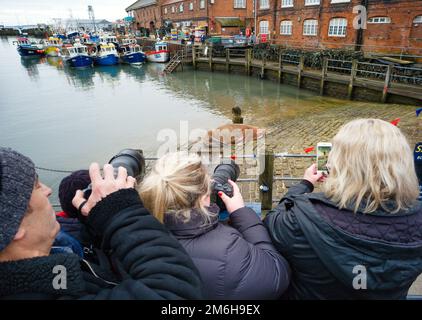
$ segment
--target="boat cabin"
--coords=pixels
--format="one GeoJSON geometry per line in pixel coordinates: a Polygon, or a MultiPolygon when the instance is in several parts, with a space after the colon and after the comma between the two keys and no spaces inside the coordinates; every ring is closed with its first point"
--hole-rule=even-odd
{"type": "Polygon", "coordinates": [[[86,55],[87,53],[87,48],[84,46],[76,46],[78,47],[70,46],[64,46],[62,50],[62,55],[66,57],[69,57],[79,55],[86,55]]]}
{"type": "Polygon", "coordinates": [[[136,39],[128,38],[124,38],[126,39],[122,39],[122,45],[124,45],[137,44],[137,43],[136,39]]]}
{"type": "Polygon", "coordinates": [[[61,39],[53,37],[49,37],[48,42],[51,45],[58,46],[62,44],[61,39]]]}
{"type": "Polygon", "coordinates": [[[141,46],[136,44],[134,45],[129,45],[122,47],[122,52],[127,53],[133,53],[142,52],[141,47],[141,46]]]}
{"type": "Polygon", "coordinates": [[[158,51],[167,51],[168,49],[168,44],[165,42],[157,42],[155,45],[155,50],[158,51]]]}
{"type": "Polygon", "coordinates": [[[100,52],[103,53],[109,54],[116,53],[116,51],[115,46],[111,43],[107,43],[109,44],[101,44],[100,47],[100,52]]]}
{"type": "Polygon", "coordinates": [[[17,39],[18,44],[21,45],[31,45],[31,42],[27,39],[29,38],[21,38],[21,37],[17,39]]]}

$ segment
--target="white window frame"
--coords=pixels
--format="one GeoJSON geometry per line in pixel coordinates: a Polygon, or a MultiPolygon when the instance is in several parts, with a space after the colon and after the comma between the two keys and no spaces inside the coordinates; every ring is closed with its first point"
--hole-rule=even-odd
{"type": "Polygon", "coordinates": [[[168,8],[166,6],[164,9],[164,14],[167,14],[168,12],[168,8]]]}
{"type": "Polygon", "coordinates": [[[307,6],[320,5],[320,0],[305,0],[305,6],[307,6]]]}
{"type": "Polygon", "coordinates": [[[175,6],[172,6],[172,11],[171,9],[172,13],[175,13],[175,6]]]}
{"type": "Polygon", "coordinates": [[[292,35],[292,31],[293,23],[291,20],[282,20],[280,24],[280,35],[292,35]]]}
{"type": "Polygon", "coordinates": [[[246,8],[246,0],[234,0],[234,8],[242,8],[242,9],[246,8]]]}
{"type": "Polygon", "coordinates": [[[194,9],[193,4],[193,2],[190,2],[189,5],[189,10],[192,11],[194,9]]]}
{"type": "Polygon", "coordinates": [[[205,0],[200,0],[200,4],[199,2],[200,6],[200,9],[205,9],[205,0]]]}
{"type": "Polygon", "coordinates": [[[418,15],[420,16],[415,17],[413,21],[414,24],[422,24],[422,15],[418,15]]]}
{"type": "Polygon", "coordinates": [[[343,18],[333,18],[329,21],[328,36],[331,37],[346,37],[347,33],[347,28],[348,22],[347,24],[347,19],[343,18]]]}
{"type": "Polygon", "coordinates": [[[181,14],[184,10],[184,5],[182,2],[179,6],[179,11],[181,14]]]}
{"type": "Polygon", "coordinates": [[[269,0],[259,0],[260,7],[258,8],[263,9],[269,9],[270,7],[269,0]]]}
{"type": "Polygon", "coordinates": [[[318,32],[318,20],[314,19],[305,19],[303,25],[303,35],[306,36],[317,36],[318,32]]]}
{"type": "Polygon", "coordinates": [[[372,17],[368,19],[368,24],[387,24],[391,23],[391,18],[390,18],[386,16],[378,16],[376,17],[372,17]]]}
{"type": "Polygon", "coordinates": [[[267,20],[262,20],[261,22],[260,20],[259,27],[259,33],[262,34],[269,34],[269,21],[267,20]]]}
{"type": "Polygon", "coordinates": [[[342,3],[348,3],[351,1],[349,0],[331,0],[331,4],[342,3]]]}
{"type": "Polygon", "coordinates": [[[283,8],[287,8],[294,7],[294,0],[281,0],[281,7],[283,8]]]}

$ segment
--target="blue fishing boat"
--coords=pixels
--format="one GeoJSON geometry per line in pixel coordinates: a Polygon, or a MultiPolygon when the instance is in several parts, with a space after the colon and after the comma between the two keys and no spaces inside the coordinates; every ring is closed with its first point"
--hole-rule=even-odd
{"type": "Polygon", "coordinates": [[[21,57],[33,56],[43,56],[45,53],[43,46],[29,41],[28,38],[21,37],[17,39],[17,45],[18,43],[17,50],[21,57]]]}
{"type": "Polygon", "coordinates": [[[110,43],[106,44],[102,44],[98,45],[97,50],[97,51],[93,57],[94,59],[94,64],[106,66],[107,65],[114,65],[118,64],[119,60],[119,57],[115,47],[113,43],[110,43]]]}
{"type": "Polygon", "coordinates": [[[142,51],[141,47],[137,44],[135,39],[124,39],[123,38],[122,43],[120,46],[120,57],[122,62],[128,64],[139,65],[145,62],[146,60],[146,54],[142,52],[142,51]]]}
{"type": "Polygon", "coordinates": [[[93,58],[88,54],[87,47],[83,45],[76,41],[74,45],[64,45],[62,49],[62,56],[65,62],[72,67],[79,68],[92,67],[93,63],[93,58]]]}

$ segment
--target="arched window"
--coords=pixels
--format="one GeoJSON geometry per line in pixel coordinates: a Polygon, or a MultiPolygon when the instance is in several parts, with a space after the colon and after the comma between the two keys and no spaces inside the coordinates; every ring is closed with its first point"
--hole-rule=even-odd
{"type": "Polygon", "coordinates": [[[334,18],[330,20],[329,26],[329,30],[328,35],[334,37],[344,37],[346,36],[347,24],[347,19],[343,18],[334,18]]]}
{"type": "Polygon", "coordinates": [[[318,27],[318,20],[312,19],[308,19],[304,21],[303,28],[303,35],[308,36],[315,36],[317,35],[318,27]]]}
{"type": "Polygon", "coordinates": [[[422,14],[421,16],[417,16],[413,21],[414,24],[422,24],[422,14]]]}
{"type": "Polygon", "coordinates": [[[291,35],[292,33],[292,21],[288,20],[283,20],[285,21],[281,21],[280,26],[280,34],[283,35],[291,35]]]}
{"type": "Polygon", "coordinates": [[[259,30],[260,34],[268,34],[269,32],[269,25],[268,21],[264,20],[259,23],[259,30]]]}

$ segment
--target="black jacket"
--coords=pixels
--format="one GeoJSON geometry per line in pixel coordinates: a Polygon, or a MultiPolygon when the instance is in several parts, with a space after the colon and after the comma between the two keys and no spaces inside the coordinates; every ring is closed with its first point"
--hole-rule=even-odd
{"type": "Polygon", "coordinates": [[[135,189],[124,189],[109,195],[94,207],[86,222],[93,233],[102,239],[101,250],[97,251],[95,262],[84,260],[73,254],[52,254],[48,256],[10,262],[0,263],[0,299],[56,299],[61,298],[78,299],[197,299],[202,297],[200,277],[193,263],[181,245],[166,230],[163,225],[145,210],[135,189]],[[54,266],[63,266],[66,271],[66,288],[58,289],[53,286],[55,276],[64,275],[62,271],[54,270],[54,266]]]}
{"type": "Polygon", "coordinates": [[[321,193],[311,194],[313,188],[310,183],[303,181],[299,185],[293,186],[275,209],[268,214],[264,222],[269,230],[273,242],[278,250],[288,261],[292,269],[292,281],[285,297],[292,299],[405,299],[410,286],[422,271],[422,207],[417,203],[413,209],[392,214],[382,210],[369,214],[364,214],[360,211],[355,214],[352,210],[341,210],[321,193]]]}
{"type": "MultiPolygon", "coordinates": [[[[185,223],[174,214],[167,214],[164,221],[165,225],[181,243],[192,258],[202,277],[204,290],[204,297],[208,299],[276,299],[280,297],[289,284],[290,271],[287,262],[277,251],[272,244],[267,231],[262,222],[252,209],[244,207],[230,214],[231,227],[218,221],[218,215],[213,215],[209,221],[204,221],[203,216],[193,209],[191,213],[191,219],[185,223]]],[[[211,208],[213,212],[218,212],[218,209],[211,208]]]]}

